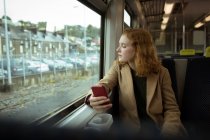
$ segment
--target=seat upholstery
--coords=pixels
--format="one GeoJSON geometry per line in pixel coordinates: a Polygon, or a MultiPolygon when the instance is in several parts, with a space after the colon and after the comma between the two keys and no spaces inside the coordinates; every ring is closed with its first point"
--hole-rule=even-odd
{"type": "Polygon", "coordinates": [[[188,63],[186,73],[184,92],[183,96],[181,112],[181,118],[186,127],[190,134],[191,135],[197,135],[201,136],[204,135],[209,135],[210,129],[210,58],[190,58],[189,60],[188,58],[188,63]]]}
{"type": "Polygon", "coordinates": [[[162,59],[162,65],[168,69],[171,79],[172,83],[172,87],[175,94],[176,99],[178,102],[178,95],[177,91],[178,93],[177,84],[176,73],[175,64],[174,60],[171,58],[166,58],[162,59]]]}
{"type": "Polygon", "coordinates": [[[182,100],[184,88],[185,80],[186,73],[187,63],[188,59],[186,58],[176,58],[174,59],[175,63],[175,67],[177,83],[177,89],[178,103],[181,108],[182,105],[182,100]]]}

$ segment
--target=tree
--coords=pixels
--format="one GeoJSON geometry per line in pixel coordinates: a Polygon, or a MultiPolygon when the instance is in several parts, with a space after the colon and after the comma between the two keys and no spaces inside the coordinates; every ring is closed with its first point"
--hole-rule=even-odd
{"type": "Polygon", "coordinates": [[[1,18],[0,21],[0,26],[3,25],[3,22],[1,18]]]}
{"type": "Polygon", "coordinates": [[[8,16],[3,15],[2,18],[3,21],[5,18],[10,21],[11,21],[11,18],[8,16]]]}
{"type": "Polygon", "coordinates": [[[4,25],[5,19],[7,20],[7,24],[10,25],[8,26],[9,28],[11,24],[12,26],[13,24],[11,18],[8,16],[3,15],[1,21],[0,20],[1,23],[0,24],[4,25]]]}
{"type": "MultiPolygon", "coordinates": [[[[70,26],[66,25],[66,26],[68,33],[69,36],[75,36],[73,37],[82,38],[80,39],[84,38],[84,27],[80,26],[82,25],[78,25],[70,26]]],[[[100,30],[98,28],[91,26],[93,25],[88,25],[87,29],[86,30],[86,36],[92,38],[98,38],[96,37],[100,36],[100,30]]],[[[64,30],[64,29],[61,30],[57,32],[60,32],[65,33],[64,30]]]]}
{"type": "Polygon", "coordinates": [[[83,36],[83,27],[80,25],[77,25],[73,26],[69,26],[67,27],[68,33],[68,35],[80,38],[84,37],[83,36]]]}
{"type": "Polygon", "coordinates": [[[38,22],[38,30],[42,32],[46,33],[47,22],[38,22]]]}
{"type": "Polygon", "coordinates": [[[33,23],[29,22],[31,21],[26,21],[21,20],[17,21],[19,22],[19,26],[23,32],[23,30],[29,30],[33,32],[34,33],[38,32],[37,31],[37,25],[33,23]]]}
{"type": "Polygon", "coordinates": [[[88,25],[86,32],[86,35],[89,37],[94,38],[98,38],[96,37],[100,36],[100,30],[97,28],[91,25],[88,25]]]}

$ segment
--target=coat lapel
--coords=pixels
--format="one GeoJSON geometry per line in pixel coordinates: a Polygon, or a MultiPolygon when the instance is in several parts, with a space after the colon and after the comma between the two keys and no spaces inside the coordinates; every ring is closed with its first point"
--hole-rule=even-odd
{"type": "Polygon", "coordinates": [[[151,74],[151,75],[147,77],[147,112],[148,110],[148,109],[154,95],[158,79],[158,74],[151,74]]]}
{"type": "Polygon", "coordinates": [[[127,104],[129,107],[130,108],[134,111],[134,110],[136,111],[137,109],[135,100],[134,91],[132,78],[131,74],[130,67],[126,65],[121,71],[121,75],[123,75],[124,79],[121,79],[121,84],[124,95],[123,94],[124,98],[125,99],[127,100],[127,104]]]}

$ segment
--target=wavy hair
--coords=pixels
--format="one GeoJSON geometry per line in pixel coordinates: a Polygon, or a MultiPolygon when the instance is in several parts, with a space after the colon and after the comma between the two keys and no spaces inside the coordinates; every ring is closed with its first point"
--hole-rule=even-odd
{"type": "Polygon", "coordinates": [[[143,29],[130,29],[130,28],[124,30],[123,35],[125,35],[131,40],[133,48],[134,46],[135,48],[135,54],[134,63],[136,71],[136,74],[139,76],[146,76],[152,73],[158,73],[158,72],[160,69],[161,64],[157,56],[156,48],[154,47],[153,40],[151,35],[147,30],[143,29]]]}

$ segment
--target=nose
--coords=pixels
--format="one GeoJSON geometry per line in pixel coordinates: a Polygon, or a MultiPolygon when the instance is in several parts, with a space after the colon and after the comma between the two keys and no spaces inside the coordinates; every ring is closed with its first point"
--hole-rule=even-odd
{"type": "Polygon", "coordinates": [[[116,50],[118,53],[120,50],[120,46],[118,46],[116,50]]]}

